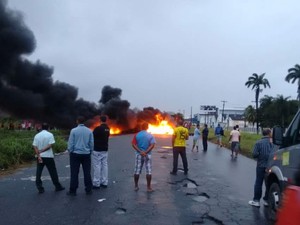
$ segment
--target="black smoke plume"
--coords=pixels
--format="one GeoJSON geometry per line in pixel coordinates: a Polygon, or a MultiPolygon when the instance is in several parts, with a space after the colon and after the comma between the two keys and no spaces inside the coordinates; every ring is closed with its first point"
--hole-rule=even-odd
{"type": "Polygon", "coordinates": [[[89,118],[97,114],[98,110],[95,104],[77,98],[78,92],[77,88],[66,83],[56,81],[54,82],[52,76],[54,68],[38,61],[33,63],[23,57],[30,54],[34,51],[36,44],[35,38],[32,31],[24,24],[22,14],[19,12],[8,9],[6,0],[0,0],[0,108],[10,114],[22,119],[26,119],[31,118],[41,122],[46,121],[58,127],[70,127],[74,125],[75,119],[79,114],[89,118]]]}
{"type": "Polygon", "coordinates": [[[38,122],[47,122],[54,126],[62,128],[72,128],[75,124],[75,120],[78,115],[82,115],[89,119],[89,124],[91,127],[95,120],[99,121],[99,114],[107,115],[111,124],[126,132],[134,131],[138,130],[141,123],[146,122],[156,124],[163,119],[170,121],[173,119],[169,115],[161,112],[157,109],[150,107],[144,108],[143,111],[130,109],[130,103],[126,100],[121,100],[122,90],[118,88],[114,88],[110,86],[104,86],[102,90],[102,95],[98,105],[81,99],[77,99],[78,93],[77,88],[66,83],[58,81],[53,81],[52,75],[55,69],[39,61],[33,63],[25,58],[25,56],[32,53],[36,46],[35,38],[33,33],[25,24],[21,13],[7,8],[7,2],[4,0],[0,0],[0,109],[20,119],[33,119],[38,122]]]}
{"type": "MultiPolygon", "coordinates": [[[[108,85],[103,87],[101,99],[99,101],[100,105],[99,108],[101,115],[107,115],[109,119],[108,123],[112,127],[119,128],[124,133],[135,132],[140,130],[141,126],[144,122],[149,123],[153,125],[158,125],[163,120],[167,120],[171,125],[175,125],[174,118],[167,113],[162,112],[158,109],[151,107],[146,107],[142,110],[136,109],[134,110],[130,109],[130,103],[126,100],[121,100],[122,90],[119,88],[114,88],[108,85]]],[[[87,126],[93,128],[99,124],[99,116],[95,116],[95,117],[87,122],[87,126]]]]}
{"type": "Polygon", "coordinates": [[[130,103],[126,100],[122,100],[121,98],[122,90],[118,88],[114,88],[110,86],[103,86],[101,99],[99,100],[101,113],[108,116],[111,122],[123,130],[128,130],[135,129],[135,128],[137,124],[137,120],[136,113],[132,110],[130,108],[130,103]]]}

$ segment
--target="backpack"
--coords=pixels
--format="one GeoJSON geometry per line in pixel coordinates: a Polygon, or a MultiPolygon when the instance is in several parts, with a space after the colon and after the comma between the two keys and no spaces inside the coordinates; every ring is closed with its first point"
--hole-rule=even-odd
{"type": "Polygon", "coordinates": [[[220,135],[223,136],[224,136],[224,131],[222,127],[221,127],[220,131],[220,135]]]}

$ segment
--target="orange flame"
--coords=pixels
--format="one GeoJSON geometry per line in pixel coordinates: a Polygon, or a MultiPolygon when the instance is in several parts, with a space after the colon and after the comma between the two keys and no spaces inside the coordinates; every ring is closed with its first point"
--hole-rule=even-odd
{"type": "Polygon", "coordinates": [[[149,124],[148,130],[146,130],[150,133],[155,134],[165,134],[172,135],[174,131],[172,127],[168,123],[168,121],[164,120],[163,120],[158,124],[160,125],[155,125],[149,124]]]}
{"type": "Polygon", "coordinates": [[[112,127],[110,129],[110,134],[120,134],[121,132],[122,131],[118,128],[112,127]]]}
{"type": "MultiPolygon", "coordinates": [[[[120,128],[114,127],[113,127],[109,125],[110,129],[110,134],[112,135],[116,134],[120,134],[122,132],[120,128]]],[[[100,125],[100,122],[98,122],[93,124],[89,127],[92,131],[96,128],[96,127],[100,125]]]]}

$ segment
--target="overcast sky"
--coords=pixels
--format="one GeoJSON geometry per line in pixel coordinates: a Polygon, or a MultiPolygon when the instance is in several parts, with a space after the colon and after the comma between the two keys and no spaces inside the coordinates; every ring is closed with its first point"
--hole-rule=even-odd
{"type": "Polygon", "coordinates": [[[28,58],[33,61],[39,59],[44,63],[54,67],[53,79],[75,85],[79,91],[79,96],[90,102],[98,102],[101,96],[102,87],[106,85],[122,89],[122,99],[127,100],[131,103],[131,108],[155,107],[163,111],[184,112],[189,115],[192,106],[193,113],[199,110],[200,105],[208,104],[222,107],[222,100],[227,101],[225,107],[245,107],[253,103],[254,91],[245,87],[245,83],[253,73],[261,74],[266,73],[265,77],[269,80],[272,89],[265,89],[260,95],[280,96],[296,98],[297,85],[284,81],[288,69],[300,63],[300,33],[299,29],[300,13],[300,0],[152,0],[87,0],[83,1],[65,0],[8,0],[8,7],[23,12],[25,24],[33,31],[37,44],[36,50],[28,58]]]}

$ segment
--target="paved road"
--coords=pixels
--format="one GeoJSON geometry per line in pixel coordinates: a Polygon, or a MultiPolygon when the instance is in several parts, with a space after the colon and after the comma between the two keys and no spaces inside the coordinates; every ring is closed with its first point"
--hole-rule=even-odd
{"type": "MultiPolygon", "coordinates": [[[[188,141],[189,174],[185,176],[181,170],[176,177],[169,174],[172,163],[172,153],[170,145],[170,136],[156,136],[157,145],[153,153],[153,193],[147,193],[144,172],[140,179],[140,190],[135,193],[133,186],[133,173],[134,153],[130,145],[132,135],[123,135],[110,138],[109,167],[109,187],[105,189],[95,190],[92,195],[86,195],[83,186],[82,172],[77,197],[67,196],[65,191],[56,193],[46,170],[43,173],[45,193],[38,194],[34,184],[35,165],[18,171],[15,174],[0,178],[0,224],[27,225],[35,224],[42,225],[140,225],[193,225],[198,224],[261,225],[270,224],[265,218],[265,210],[262,206],[260,209],[248,206],[247,202],[252,198],[255,175],[255,161],[242,156],[235,160],[231,160],[230,153],[227,149],[219,148],[215,144],[209,143],[208,153],[198,152],[191,152],[192,139],[188,141]]],[[[67,189],[69,185],[69,158],[67,153],[55,157],[61,182],[67,189]]]]}

